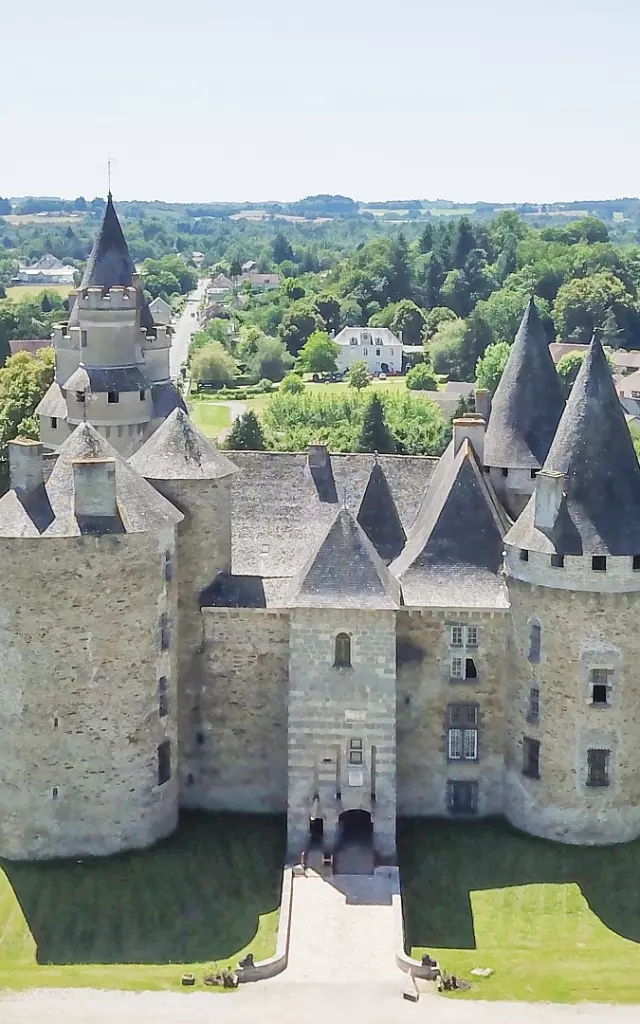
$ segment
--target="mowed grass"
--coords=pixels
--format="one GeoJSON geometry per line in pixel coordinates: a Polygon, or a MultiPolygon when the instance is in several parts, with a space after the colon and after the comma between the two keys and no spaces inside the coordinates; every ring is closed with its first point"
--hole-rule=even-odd
{"type": "Polygon", "coordinates": [[[195,971],[199,989],[204,975],[212,967],[235,966],[240,956],[251,950],[257,961],[275,953],[284,844],[284,823],[279,818],[228,814],[184,814],[177,834],[151,849],[107,858],[35,863],[0,862],[0,988],[21,989],[32,987],[90,987],[129,989],[179,989],[183,970],[195,971]]]}
{"type": "Polygon", "coordinates": [[[18,302],[46,292],[58,294],[62,299],[67,298],[70,293],[74,290],[74,285],[53,284],[49,285],[40,284],[36,285],[20,284],[22,285],[6,286],[6,297],[18,302]]]}
{"type": "Polygon", "coordinates": [[[452,994],[452,998],[471,998],[561,1002],[598,1001],[640,1003],[640,841],[609,847],[575,847],[527,837],[501,822],[459,823],[409,820],[401,823],[398,836],[407,944],[415,957],[427,952],[435,955],[443,969],[473,982],[470,992],[452,994]],[[475,967],[492,967],[496,973],[488,979],[476,979],[468,972],[475,967]]]}
{"type": "Polygon", "coordinates": [[[189,401],[189,410],[190,416],[196,426],[208,437],[217,438],[223,430],[229,428],[231,424],[231,413],[228,406],[219,402],[205,399],[191,397],[189,401]]]}

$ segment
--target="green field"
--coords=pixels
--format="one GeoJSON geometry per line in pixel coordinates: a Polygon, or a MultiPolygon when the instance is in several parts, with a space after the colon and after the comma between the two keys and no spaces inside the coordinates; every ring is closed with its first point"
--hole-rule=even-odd
{"type": "MultiPolygon", "coordinates": [[[[527,837],[501,822],[460,823],[412,820],[401,823],[398,839],[407,943],[414,956],[434,952],[443,970],[473,981],[470,998],[564,1002],[597,1001],[640,1003],[640,893],[637,882],[640,871],[640,841],[611,847],[575,847],[527,837]],[[475,981],[468,971],[475,967],[490,967],[496,971],[492,977],[475,981]]],[[[465,994],[456,992],[451,998],[465,998],[465,994]]]]}
{"type": "Polygon", "coordinates": [[[189,413],[195,425],[208,437],[217,438],[222,430],[230,428],[231,422],[231,415],[228,405],[205,399],[198,399],[194,398],[189,399],[189,413]]]}
{"type": "Polygon", "coordinates": [[[74,285],[63,285],[59,284],[47,285],[24,285],[6,286],[6,297],[17,301],[22,301],[44,292],[54,293],[66,298],[74,289],[74,285]]]}
{"type": "Polygon", "coordinates": [[[279,818],[255,816],[185,814],[177,834],[151,849],[114,857],[39,863],[0,862],[0,989],[59,986],[131,989],[178,989],[183,970],[195,971],[199,988],[210,966],[235,966],[241,953],[251,950],[257,961],[275,952],[284,843],[284,824],[279,818]]]}

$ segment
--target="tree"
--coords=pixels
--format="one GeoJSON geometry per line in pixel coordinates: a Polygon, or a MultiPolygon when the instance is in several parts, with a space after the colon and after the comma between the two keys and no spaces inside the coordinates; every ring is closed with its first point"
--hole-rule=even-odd
{"type": "Polygon", "coordinates": [[[583,362],[586,353],[577,351],[568,353],[559,360],[556,368],[561,381],[565,397],[568,397],[583,362]]]}
{"type": "Polygon", "coordinates": [[[362,452],[376,452],[392,454],[396,452],[396,445],[387,424],[383,405],[378,394],[374,391],[365,409],[362,426],[358,440],[358,450],[362,452]]]}
{"type": "Polygon", "coordinates": [[[414,345],[420,344],[422,331],[425,325],[425,316],[422,310],[412,301],[408,299],[404,299],[397,304],[390,324],[391,329],[405,344],[414,345]]]}
{"type": "Polygon", "coordinates": [[[476,384],[479,389],[488,389],[492,395],[495,393],[508,359],[510,351],[510,345],[506,342],[498,342],[488,346],[481,358],[477,361],[475,374],[476,384]]]}
{"type": "Polygon", "coordinates": [[[284,314],[280,328],[280,334],[288,350],[292,355],[296,356],[312,333],[317,329],[321,329],[322,323],[313,304],[307,298],[292,303],[284,314]]]}
{"type": "Polygon", "coordinates": [[[438,385],[436,376],[432,366],[428,363],[420,363],[409,370],[406,376],[406,387],[410,390],[418,390],[437,391],[438,385]]]}
{"type": "Polygon", "coordinates": [[[292,248],[289,242],[283,232],[278,232],[275,237],[272,244],[272,255],[274,263],[279,264],[287,260],[293,261],[294,256],[292,248]]]}
{"type": "Polygon", "coordinates": [[[471,251],[477,247],[475,235],[470,221],[468,217],[462,216],[458,222],[453,250],[453,258],[454,268],[463,269],[471,251]]]}
{"type": "Polygon", "coordinates": [[[241,451],[243,450],[260,451],[265,449],[264,433],[255,413],[251,409],[235,420],[226,441],[226,449],[241,451]]]}
{"type": "Polygon", "coordinates": [[[12,211],[11,203],[8,198],[4,198],[0,197],[0,216],[10,215],[12,211]]]}
{"type": "Polygon", "coordinates": [[[315,307],[325,326],[327,331],[332,332],[339,332],[341,325],[341,308],[340,303],[336,297],[331,295],[319,295],[315,301],[315,307]]]}
{"type": "Polygon", "coordinates": [[[429,343],[428,350],[436,373],[450,375],[455,379],[461,379],[458,374],[462,358],[463,347],[468,328],[465,320],[459,319],[442,323],[429,343]]]}
{"type": "Polygon", "coordinates": [[[33,355],[25,352],[19,353],[7,359],[5,366],[0,371],[0,458],[7,458],[7,443],[19,436],[38,439],[39,432],[35,409],[52,383],[54,376],[55,359],[53,349],[48,347],[39,350],[33,355]]]}
{"type": "Polygon", "coordinates": [[[308,339],[300,351],[298,357],[298,366],[301,370],[313,373],[332,373],[337,371],[337,359],[339,352],[339,347],[329,336],[326,331],[316,330],[308,339]]]}
{"type": "Polygon", "coordinates": [[[420,252],[424,254],[430,252],[433,246],[434,236],[433,228],[431,224],[427,223],[424,228],[422,233],[419,238],[418,247],[420,252]]]}
{"type": "Polygon", "coordinates": [[[298,279],[294,277],[285,277],[281,284],[281,289],[284,295],[286,295],[289,300],[294,301],[304,298],[306,293],[304,287],[298,279]]]}
{"type": "Polygon", "coordinates": [[[195,353],[191,360],[191,370],[193,378],[198,382],[204,382],[223,385],[232,382],[237,372],[237,366],[232,356],[225,350],[220,342],[212,341],[195,353]]]}
{"type": "Polygon", "coordinates": [[[242,266],[238,258],[234,258],[231,262],[229,266],[229,276],[234,282],[241,276],[242,272],[242,266]]]}
{"type": "Polygon", "coordinates": [[[357,360],[350,364],[348,371],[348,379],[349,387],[357,389],[359,391],[370,385],[369,372],[365,360],[357,360]]]}
{"type": "Polygon", "coordinates": [[[621,335],[613,308],[609,308],[603,323],[601,337],[602,344],[607,346],[615,350],[620,346],[621,340],[620,335],[621,335]]]}
{"type": "Polygon", "coordinates": [[[301,377],[297,374],[292,372],[287,375],[282,381],[280,387],[280,393],[297,395],[303,393],[305,390],[305,384],[301,377]]]}
{"type": "Polygon", "coordinates": [[[249,361],[249,365],[252,378],[256,381],[267,379],[273,382],[281,381],[294,362],[293,358],[288,352],[281,339],[262,336],[256,343],[255,351],[249,361]]]}
{"type": "Polygon", "coordinates": [[[422,334],[422,339],[426,342],[435,335],[442,323],[454,321],[458,319],[455,313],[449,307],[443,306],[436,306],[427,313],[425,317],[425,325],[422,334]]]}
{"type": "Polygon", "coordinates": [[[633,310],[633,299],[626,291],[622,282],[611,272],[605,271],[567,281],[558,291],[553,309],[553,318],[558,337],[563,338],[574,336],[588,342],[596,327],[603,323],[607,310],[614,306],[617,317],[623,310],[633,310]]]}
{"type": "Polygon", "coordinates": [[[463,271],[459,269],[454,269],[447,274],[440,290],[441,303],[450,307],[458,316],[463,318],[467,316],[471,310],[472,306],[469,284],[463,271]]]}

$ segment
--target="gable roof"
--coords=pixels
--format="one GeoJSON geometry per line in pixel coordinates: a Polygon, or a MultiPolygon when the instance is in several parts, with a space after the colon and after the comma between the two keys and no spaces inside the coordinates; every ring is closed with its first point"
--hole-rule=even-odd
{"type": "Polygon", "coordinates": [[[73,473],[72,463],[78,460],[100,458],[114,458],[116,465],[116,491],[119,520],[117,533],[141,533],[178,524],[184,516],[136,472],[106,440],[87,422],[82,422],[60,447],[55,465],[46,484],[24,503],[12,489],[0,501],[0,536],[10,537],[45,536],[63,537],[78,536],[84,532],[75,515],[73,473]]]}
{"type": "Polygon", "coordinates": [[[506,537],[507,542],[523,548],[571,555],[592,554],[631,555],[640,553],[640,467],[622,408],[613,383],[609,366],[600,341],[595,336],[574,384],[544,468],[562,473],[566,476],[565,493],[554,530],[548,534],[536,529],[534,523],[534,495],[506,537]]]}
{"type": "Polygon", "coordinates": [[[131,466],[146,479],[158,480],[209,479],[220,479],[237,472],[237,468],[219,451],[213,442],[204,437],[194,425],[183,408],[175,408],[145,443],[129,460],[131,466]]]}
{"type": "Polygon", "coordinates": [[[114,286],[132,287],[134,283],[135,268],[112,201],[111,193],[109,192],[101,225],[86,266],[80,286],[82,288],[97,286],[108,289],[114,286]]]}
{"type": "Polygon", "coordinates": [[[550,354],[542,324],[533,298],[531,298],[512,346],[506,366],[493,399],[484,448],[484,461],[486,466],[529,469],[540,468],[544,463],[564,408],[564,401],[561,385],[550,354]]]}
{"type": "Polygon", "coordinates": [[[406,537],[386,476],[377,460],[372,469],[357,515],[357,521],[383,560],[387,564],[399,555],[405,544],[406,537]]]}
{"type": "Polygon", "coordinates": [[[378,609],[394,609],[400,604],[400,590],[369,539],[348,510],[343,507],[338,512],[324,537],[307,563],[293,581],[288,602],[291,607],[378,609]]]}
{"type": "Polygon", "coordinates": [[[442,457],[403,551],[389,569],[401,582],[404,604],[414,606],[506,608],[508,604],[505,586],[499,574],[502,563],[503,536],[509,524],[466,438],[455,455],[452,443],[442,457]]]}

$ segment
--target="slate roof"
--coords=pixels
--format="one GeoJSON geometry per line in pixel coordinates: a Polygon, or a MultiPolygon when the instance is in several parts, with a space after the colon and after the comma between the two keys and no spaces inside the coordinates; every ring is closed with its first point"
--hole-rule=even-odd
{"type": "Polygon", "coordinates": [[[200,479],[219,479],[238,472],[235,465],[220,452],[212,441],[204,437],[182,409],[176,408],[143,445],[129,460],[131,466],[146,479],[165,480],[200,479]]]}
{"type": "Polygon", "coordinates": [[[183,519],[182,514],[137,473],[95,429],[90,423],[81,423],[60,447],[55,466],[45,486],[38,489],[34,495],[23,502],[12,489],[0,499],[0,536],[7,537],[71,537],[94,531],[79,523],[75,515],[72,461],[99,457],[115,459],[116,465],[116,482],[118,522],[106,522],[104,532],[137,533],[164,528],[183,519]]]}
{"type": "Polygon", "coordinates": [[[453,453],[453,443],[444,453],[403,551],[388,568],[401,582],[404,604],[414,606],[507,608],[508,603],[505,586],[499,574],[502,562],[503,538],[508,522],[468,441],[464,440],[457,454],[453,453]]]}
{"type": "Polygon", "coordinates": [[[553,443],[543,467],[566,475],[565,495],[554,530],[547,535],[534,527],[534,497],[528,504],[506,537],[508,543],[532,550],[570,555],[591,554],[629,555],[640,554],[640,469],[623,411],[615,390],[607,360],[599,340],[594,338],[573,387],[553,443]]]}
{"type": "Polygon", "coordinates": [[[348,510],[343,506],[337,513],[326,534],[306,564],[293,580],[288,603],[292,607],[379,609],[396,608],[400,603],[400,589],[362,529],[348,510]]]}
{"type": "Polygon", "coordinates": [[[50,386],[36,408],[35,414],[50,417],[57,417],[61,419],[65,419],[67,415],[67,408],[66,401],[59,384],[55,380],[50,386]]]}
{"type": "Polygon", "coordinates": [[[111,193],[109,192],[102,222],[83,275],[80,288],[99,286],[106,290],[114,286],[130,287],[134,285],[135,268],[112,201],[111,193]]]}
{"type": "Polygon", "coordinates": [[[564,400],[560,382],[551,357],[544,331],[533,297],[526,310],[512,347],[503,375],[493,398],[484,449],[484,461],[486,466],[519,469],[536,469],[542,466],[549,450],[564,407],[564,400]]]}
{"type": "MultiPolygon", "coordinates": [[[[336,493],[331,501],[323,500],[324,489],[318,487],[307,464],[307,453],[247,452],[228,452],[229,459],[241,470],[233,478],[231,488],[232,525],[232,570],[234,574],[274,578],[291,577],[301,569],[326,533],[340,504],[345,503],[353,516],[357,516],[375,461],[373,454],[332,454],[329,460],[336,493]]],[[[405,534],[415,518],[438,460],[429,457],[380,455],[378,460],[386,478],[405,534]]]]}
{"type": "Polygon", "coordinates": [[[109,367],[95,367],[85,366],[81,364],[71,375],[63,386],[66,391],[87,391],[95,393],[106,393],[112,391],[125,393],[138,391],[150,387],[147,380],[138,365],[109,367]]]}
{"type": "Polygon", "coordinates": [[[399,555],[405,544],[406,536],[386,477],[380,464],[376,462],[373,467],[357,515],[357,520],[383,560],[387,564],[399,555]]]}

